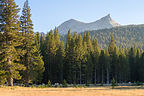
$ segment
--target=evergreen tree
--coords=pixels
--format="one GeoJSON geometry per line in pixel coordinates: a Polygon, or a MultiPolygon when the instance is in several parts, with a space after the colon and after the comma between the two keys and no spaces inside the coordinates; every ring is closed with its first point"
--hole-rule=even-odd
{"type": "Polygon", "coordinates": [[[119,69],[118,62],[118,50],[115,44],[115,41],[113,35],[111,37],[111,41],[108,48],[109,54],[111,59],[110,63],[111,62],[110,64],[111,68],[111,74],[112,78],[110,79],[114,78],[117,82],[118,74],[118,67],[119,69]]]}
{"type": "Polygon", "coordinates": [[[144,67],[144,53],[142,53],[142,56],[140,58],[140,66],[139,71],[140,81],[143,82],[144,78],[144,73],[143,75],[144,69],[143,71],[144,67]]]}
{"type": "Polygon", "coordinates": [[[43,61],[46,56],[45,55],[45,47],[46,49],[45,42],[46,44],[45,39],[45,35],[46,34],[42,33],[40,35],[40,48],[41,54],[43,57],[43,61]]]}
{"type": "Polygon", "coordinates": [[[70,50],[69,49],[70,43],[72,39],[71,31],[69,29],[66,42],[66,51],[70,50]]]}
{"type": "Polygon", "coordinates": [[[109,84],[110,82],[110,66],[111,68],[110,63],[110,57],[108,49],[105,51],[105,61],[106,73],[106,83],[109,84]]]}
{"type": "Polygon", "coordinates": [[[63,81],[63,76],[64,72],[63,74],[64,69],[63,71],[64,64],[65,52],[64,43],[62,40],[61,42],[58,49],[56,53],[56,65],[57,63],[56,68],[58,69],[55,69],[55,70],[57,74],[57,82],[62,83],[63,81]]]}
{"type": "Polygon", "coordinates": [[[86,37],[87,49],[90,54],[93,50],[92,42],[90,37],[89,32],[87,32],[86,37]]]}
{"type": "Polygon", "coordinates": [[[73,57],[74,59],[73,52],[73,43],[72,36],[70,32],[70,29],[68,32],[66,44],[65,53],[66,54],[65,57],[64,70],[64,78],[68,83],[72,83],[73,82],[72,77],[73,79],[72,74],[72,69],[73,65],[72,67],[73,61],[73,57]]]}
{"type": "Polygon", "coordinates": [[[36,46],[35,50],[36,50],[33,55],[35,55],[33,57],[34,59],[33,64],[34,62],[33,71],[32,69],[32,74],[35,74],[31,77],[34,79],[31,79],[37,83],[40,83],[42,79],[44,70],[45,70],[44,65],[43,57],[42,56],[40,50],[40,37],[38,32],[36,35],[35,42],[35,46],[36,46]]]}
{"type": "Polygon", "coordinates": [[[58,34],[58,30],[55,26],[54,34],[56,46],[59,47],[59,46],[61,42],[60,41],[59,32],[58,34]]]}
{"type": "Polygon", "coordinates": [[[76,70],[76,79],[77,77],[76,82],[81,84],[82,82],[82,64],[85,53],[84,49],[83,48],[83,42],[82,37],[83,36],[79,35],[78,36],[75,43],[76,47],[75,45],[75,56],[76,70]]]}
{"type": "Polygon", "coordinates": [[[87,68],[86,66],[87,70],[86,73],[87,83],[92,83],[92,77],[93,69],[92,71],[93,67],[92,56],[93,48],[92,41],[90,37],[89,32],[87,32],[86,37],[87,53],[87,66],[86,64],[87,68]]]}
{"type": "Polygon", "coordinates": [[[15,4],[14,0],[4,0],[0,2],[3,6],[3,9],[1,15],[1,32],[3,32],[2,36],[1,45],[1,51],[0,56],[1,60],[0,61],[1,67],[4,69],[0,70],[4,72],[2,73],[5,73],[8,83],[9,86],[13,86],[13,79],[21,79],[21,77],[19,73],[19,70],[23,70],[24,68],[24,66],[23,65],[19,63],[20,58],[19,57],[19,47],[21,44],[21,39],[22,39],[19,32],[20,28],[19,25],[20,23],[18,19],[18,15],[19,9],[17,5],[15,4]]]}
{"type": "Polygon", "coordinates": [[[120,67],[119,71],[120,69],[119,74],[119,82],[125,82],[129,80],[130,78],[129,77],[130,73],[129,75],[130,72],[129,67],[128,59],[125,53],[123,48],[120,48],[119,53],[120,53],[119,56],[119,69],[120,67]]]}
{"type": "Polygon", "coordinates": [[[22,49],[24,50],[24,54],[22,58],[22,62],[26,68],[26,70],[22,73],[24,78],[25,84],[27,86],[29,86],[29,83],[35,81],[39,80],[41,78],[42,74],[43,70],[44,72],[44,66],[43,68],[44,63],[40,54],[39,48],[40,48],[39,40],[39,36],[35,39],[34,33],[33,30],[33,26],[31,18],[30,9],[29,5],[28,4],[28,0],[26,0],[26,3],[25,1],[24,5],[21,18],[20,17],[21,22],[20,26],[21,26],[22,35],[24,39],[23,40],[23,44],[22,49]]]}
{"type": "Polygon", "coordinates": [[[55,65],[57,68],[56,64],[56,60],[55,62],[56,56],[56,52],[58,48],[56,47],[54,35],[52,30],[51,29],[50,33],[47,34],[45,44],[46,45],[45,52],[45,56],[46,56],[44,60],[45,62],[45,75],[44,73],[45,77],[45,80],[43,81],[47,83],[49,79],[52,83],[56,83],[56,72],[54,71],[55,69],[55,65]]]}
{"type": "Polygon", "coordinates": [[[111,37],[111,41],[109,45],[108,49],[110,56],[113,56],[115,54],[116,48],[115,41],[113,35],[111,37]]]}
{"type": "Polygon", "coordinates": [[[99,64],[100,74],[99,74],[101,77],[100,81],[102,81],[99,83],[104,83],[104,78],[105,66],[106,62],[105,58],[105,54],[104,50],[101,50],[101,53],[99,59],[99,64]]]}
{"type": "Polygon", "coordinates": [[[99,60],[100,50],[97,39],[94,39],[93,42],[93,46],[94,52],[92,54],[92,58],[94,66],[94,81],[96,84],[97,78],[97,73],[99,60]]]}
{"type": "Polygon", "coordinates": [[[132,82],[136,81],[135,80],[135,73],[136,69],[135,71],[136,65],[135,66],[136,62],[135,64],[136,60],[136,55],[137,51],[136,48],[131,48],[128,55],[129,56],[129,60],[130,70],[130,77],[132,82]]]}
{"type": "Polygon", "coordinates": [[[137,49],[137,53],[136,54],[135,60],[134,64],[135,62],[134,67],[135,67],[134,72],[135,72],[134,75],[135,79],[134,80],[136,81],[140,81],[140,74],[142,74],[138,72],[141,70],[139,70],[141,66],[140,65],[140,51],[138,47],[137,49]]]}

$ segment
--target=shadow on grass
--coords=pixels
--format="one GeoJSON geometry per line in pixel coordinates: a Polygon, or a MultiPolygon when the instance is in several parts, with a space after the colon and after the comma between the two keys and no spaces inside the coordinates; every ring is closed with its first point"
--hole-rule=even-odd
{"type": "Polygon", "coordinates": [[[137,89],[144,89],[144,86],[119,86],[121,87],[117,86],[113,89],[124,90],[137,89]]]}

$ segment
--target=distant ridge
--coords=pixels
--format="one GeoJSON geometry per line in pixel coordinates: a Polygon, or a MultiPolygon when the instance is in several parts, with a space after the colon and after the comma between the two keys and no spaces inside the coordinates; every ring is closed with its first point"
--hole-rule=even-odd
{"type": "Polygon", "coordinates": [[[73,19],[69,19],[71,20],[66,21],[56,28],[58,28],[60,34],[62,35],[63,34],[67,34],[68,30],[71,29],[71,32],[76,32],[81,33],[79,32],[89,31],[101,29],[110,28],[118,26],[120,26],[120,24],[119,24],[112,19],[109,13],[108,15],[107,15],[104,17],[103,17],[100,19],[96,21],[90,23],[86,23],[73,19]]]}

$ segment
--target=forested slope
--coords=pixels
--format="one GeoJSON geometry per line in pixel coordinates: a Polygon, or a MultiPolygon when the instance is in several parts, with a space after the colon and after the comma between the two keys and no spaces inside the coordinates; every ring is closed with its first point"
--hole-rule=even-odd
{"type": "MultiPolygon", "coordinates": [[[[92,31],[89,32],[91,37],[94,38],[96,38],[101,45],[105,47],[106,47],[107,44],[108,46],[111,37],[110,37],[113,33],[114,39],[115,37],[116,42],[115,42],[117,46],[126,47],[134,46],[134,44],[142,45],[144,41],[144,37],[143,39],[144,33],[144,26],[143,24],[141,25],[131,25],[118,27],[107,29],[98,30],[92,31]]],[[[83,34],[85,33],[80,33],[83,34]]]]}

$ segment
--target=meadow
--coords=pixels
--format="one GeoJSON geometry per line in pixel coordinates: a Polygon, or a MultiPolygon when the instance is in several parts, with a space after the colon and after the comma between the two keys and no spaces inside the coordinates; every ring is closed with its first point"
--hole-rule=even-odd
{"type": "Polygon", "coordinates": [[[144,87],[136,86],[128,86],[122,87],[124,86],[119,86],[114,89],[113,89],[109,86],[110,87],[106,86],[108,87],[101,87],[85,88],[39,88],[23,87],[4,87],[0,88],[0,96],[144,96],[144,87]]]}

